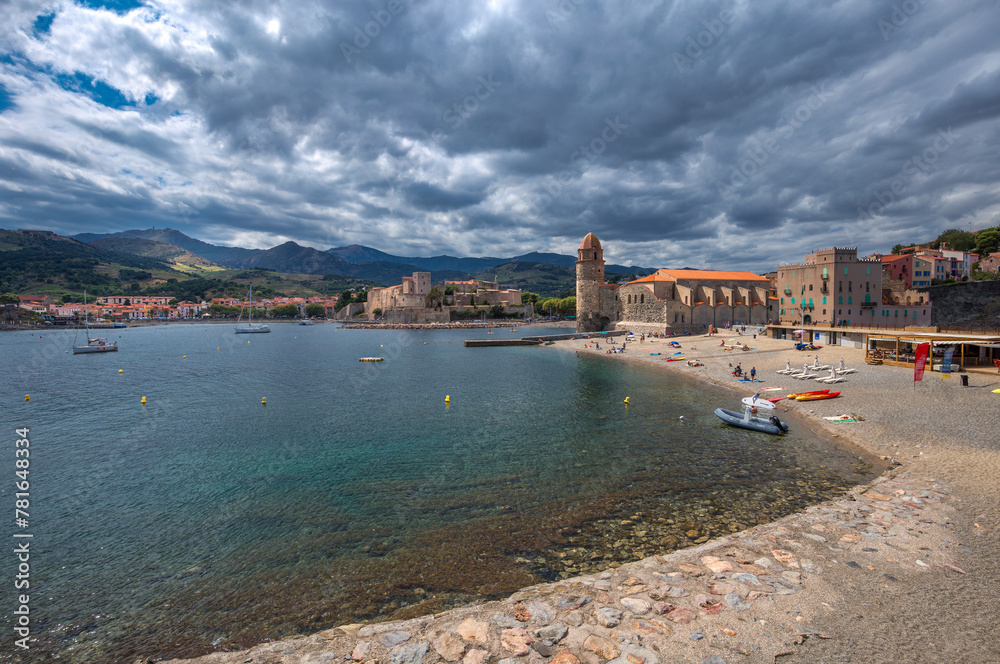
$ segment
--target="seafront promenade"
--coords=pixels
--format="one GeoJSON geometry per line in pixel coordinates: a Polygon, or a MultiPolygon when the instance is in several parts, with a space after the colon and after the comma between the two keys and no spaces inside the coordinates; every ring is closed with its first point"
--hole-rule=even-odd
{"type": "Polygon", "coordinates": [[[732,398],[723,404],[691,404],[692,409],[736,408],[739,399],[765,387],[782,387],[772,395],[821,388],[775,373],[789,361],[794,368],[818,355],[822,364],[844,363],[858,370],[838,386],[841,398],[814,402],[779,402],[778,415],[798,426],[808,426],[859,452],[883,458],[889,470],[870,484],[786,518],[667,555],[657,555],[602,572],[523,589],[506,600],[481,603],[406,621],[344,626],[235,653],[218,653],[187,661],[202,664],[310,664],[348,660],[361,663],[564,664],[710,664],[746,662],[818,663],[1000,661],[1000,640],[993,637],[999,604],[995,588],[1000,522],[1000,393],[1000,376],[970,374],[968,387],[930,372],[914,387],[911,369],[864,365],[862,349],[837,347],[804,353],[792,350],[792,342],[762,338],[701,335],[677,338],[686,356],[704,366],[666,361],[666,340],[629,343],[624,353],[609,355],[585,339],[560,341],[536,351],[602,355],[609,362],[629,361],[660,365],[667,381],[686,375],[731,389],[732,398]],[[760,383],[737,383],[729,366],[739,363],[745,371],[755,366],[760,383]],[[748,344],[751,351],[724,351],[718,344],[729,337],[748,344]],[[859,423],[834,423],[821,418],[849,413],[863,416],[859,423]]]}

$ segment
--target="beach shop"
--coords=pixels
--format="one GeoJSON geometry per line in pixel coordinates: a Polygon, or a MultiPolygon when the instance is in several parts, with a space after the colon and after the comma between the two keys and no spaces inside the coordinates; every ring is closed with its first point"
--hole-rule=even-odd
{"type": "Polygon", "coordinates": [[[868,335],[866,346],[866,361],[870,364],[884,364],[893,366],[914,367],[916,350],[921,343],[929,343],[931,350],[926,362],[926,369],[939,372],[948,357],[951,365],[944,372],[967,371],[991,373],[1000,371],[1000,337],[968,334],[908,333],[902,334],[878,333],[868,335]]]}

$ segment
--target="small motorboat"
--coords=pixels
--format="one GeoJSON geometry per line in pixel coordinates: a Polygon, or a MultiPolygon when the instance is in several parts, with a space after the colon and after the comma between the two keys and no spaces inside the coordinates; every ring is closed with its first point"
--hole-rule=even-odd
{"type": "Polygon", "coordinates": [[[714,413],[721,419],[727,423],[735,426],[777,435],[788,431],[787,425],[780,421],[778,417],[774,415],[764,418],[746,414],[742,415],[736,412],[721,408],[717,408],[714,413]]]}

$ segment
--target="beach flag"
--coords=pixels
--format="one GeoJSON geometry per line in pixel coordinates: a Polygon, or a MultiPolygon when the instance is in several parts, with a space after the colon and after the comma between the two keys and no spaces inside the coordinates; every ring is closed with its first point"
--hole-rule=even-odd
{"type": "Polygon", "coordinates": [[[952,359],[956,346],[952,345],[945,352],[941,369],[942,379],[950,378],[952,359]]]}
{"type": "Polygon", "coordinates": [[[916,349],[915,356],[914,381],[921,381],[925,369],[925,365],[929,352],[930,345],[927,341],[918,345],[916,349]]]}

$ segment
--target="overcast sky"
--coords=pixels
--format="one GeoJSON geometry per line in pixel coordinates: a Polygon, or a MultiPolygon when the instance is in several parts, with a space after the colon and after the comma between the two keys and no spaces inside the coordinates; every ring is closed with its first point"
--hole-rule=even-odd
{"type": "Polygon", "coordinates": [[[0,9],[0,227],[49,229],[64,234],[169,226],[208,242],[263,248],[291,240],[321,249],[356,243],[403,255],[509,256],[535,250],[573,253],[588,230],[603,240],[608,260],[636,265],[768,270],[816,248],[857,245],[863,254],[933,237],[944,228],[978,229],[1000,223],[1000,14],[996,0],[634,0],[279,0],[111,0],[52,1],[4,0],[0,9]]]}

